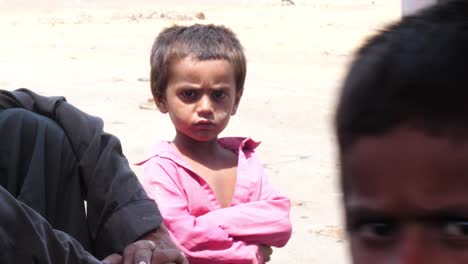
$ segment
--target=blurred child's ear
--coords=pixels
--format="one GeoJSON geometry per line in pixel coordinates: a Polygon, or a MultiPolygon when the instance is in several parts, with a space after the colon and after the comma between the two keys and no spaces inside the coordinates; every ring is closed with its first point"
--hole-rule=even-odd
{"type": "Polygon", "coordinates": [[[236,96],[233,108],[231,114],[231,115],[235,115],[237,111],[238,106],[243,93],[243,89],[240,90],[236,92],[236,96]]]}
{"type": "Polygon", "coordinates": [[[157,107],[160,112],[164,114],[168,112],[167,107],[167,103],[164,96],[162,95],[156,95],[158,96],[154,96],[154,99],[157,107]]]}

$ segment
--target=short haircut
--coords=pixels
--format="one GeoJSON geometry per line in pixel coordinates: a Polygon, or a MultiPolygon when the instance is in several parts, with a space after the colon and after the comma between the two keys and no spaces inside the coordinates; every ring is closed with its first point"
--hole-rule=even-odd
{"type": "Polygon", "coordinates": [[[468,76],[468,1],[452,1],[431,7],[411,16],[406,17],[371,38],[358,50],[343,84],[335,115],[335,128],[341,152],[345,151],[359,138],[365,136],[380,136],[401,125],[409,125],[431,135],[447,135],[468,138],[468,76]]]}
{"type": "Polygon", "coordinates": [[[164,96],[170,73],[170,67],[176,62],[187,57],[192,57],[198,61],[223,59],[230,63],[234,70],[236,85],[236,91],[239,92],[243,90],[246,74],[246,58],[241,44],[233,31],[224,26],[195,24],[191,26],[174,26],[164,29],[157,37],[153,45],[150,59],[151,69],[150,77],[151,89],[153,96],[157,98],[164,96]]]}

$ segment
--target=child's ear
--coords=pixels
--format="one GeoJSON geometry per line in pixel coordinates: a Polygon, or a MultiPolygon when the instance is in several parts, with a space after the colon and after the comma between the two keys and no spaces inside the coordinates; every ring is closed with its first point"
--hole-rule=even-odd
{"type": "Polygon", "coordinates": [[[243,89],[240,90],[236,92],[236,96],[233,108],[231,114],[231,115],[235,115],[237,111],[238,106],[243,93],[243,89]]]}
{"type": "Polygon", "coordinates": [[[161,113],[166,114],[168,112],[167,107],[167,103],[164,96],[162,95],[156,95],[158,96],[154,96],[154,98],[156,105],[158,109],[161,113]]]}

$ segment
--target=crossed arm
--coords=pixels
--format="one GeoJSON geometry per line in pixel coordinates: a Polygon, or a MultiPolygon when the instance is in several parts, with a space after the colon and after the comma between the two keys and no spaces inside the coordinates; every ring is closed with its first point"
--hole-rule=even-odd
{"type": "Polygon", "coordinates": [[[196,264],[198,260],[202,261],[210,260],[210,263],[222,263],[226,261],[230,263],[256,263],[263,263],[262,255],[259,251],[259,246],[263,245],[279,247],[284,246],[291,236],[291,225],[289,217],[290,200],[276,192],[268,183],[267,178],[262,175],[258,188],[258,196],[252,201],[225,208],[210,211],[198,216],[192,215],[189,211],[189,205],[185,193],[172,177],[176,172],[170,171],[151,161],[146,164],[144,176],[142,183],[149,197],[156,200],[164,217],[164,222],[172,232],[171,233],[184,251],[196,264]]]}

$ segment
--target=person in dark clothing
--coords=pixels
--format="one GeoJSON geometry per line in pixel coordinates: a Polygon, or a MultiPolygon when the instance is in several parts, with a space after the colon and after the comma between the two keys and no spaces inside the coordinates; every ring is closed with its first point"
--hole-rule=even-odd
{"type": "Polygon", "coordinates": [[[129,263],[187,263],[185,256],[176,248],[162,223],[162,219],[155,202],[147,197],[123,154],[119,140],[114,136],[103,131],[102,119],[86,114],[67,102],[64,97],[44,97],[26,89],[20,89],[12,92],[0,90],[0,246],[0,263],[100,263],[99,259],[104,259],[109,263],[120,263],[123,259],[129,263]]]}

